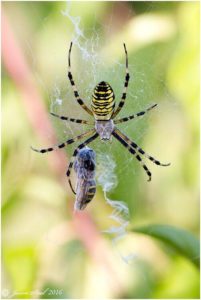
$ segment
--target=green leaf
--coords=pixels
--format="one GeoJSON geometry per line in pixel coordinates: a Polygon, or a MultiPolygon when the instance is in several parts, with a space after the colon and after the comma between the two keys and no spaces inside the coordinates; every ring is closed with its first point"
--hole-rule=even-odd
{"type": "Polygon", "coordinates": [[[136,228],[131,229],[132,232],[145,234],[158,239],[164,242],[168,245],[172,247],[176,250],[182,255],[183,255],[190,260],[198,267],[199,267],[200,259],[200,253],[199,240],[195,237],[189,232],[183,229],[178,228],[173,226],[167,225],[157,224],[153,224],[155,225],[150,225],[142,227],[136,228]]]}

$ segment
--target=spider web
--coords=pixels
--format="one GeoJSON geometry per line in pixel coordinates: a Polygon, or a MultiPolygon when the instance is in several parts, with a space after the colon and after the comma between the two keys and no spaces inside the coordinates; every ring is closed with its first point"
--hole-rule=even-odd
{"type": "MultiPolygon", "coordinates": [[[[90,103],[92,92],[97,83],[103,80],[109,82],[113,86],[112,82],[118,82],[118,90],[114,91],[119,95],[121,94],[124,82],[125,72],[125,63],[121,63],[117,61],[112,60],[108,69],[108,63],[101,54],[100,50],[102,45],[101,44],[100,34],[94,27],[90,33],[88,29],[87,35],[91,38],[86,37],[81,25],[81,19],[78,17],[74,17],[71,15],[69,2],[65,11],[62,11],[63,16],[67,17],[74,25],[74,31],[72,34],[73,48],[79,50],[79,56],[77,56],[78,62],[75,64],[79,66],[79,72],[77,72],[76,81],[83,90],[79,89],[81,97],[85,99],[85,103],[90,107],[90,103]],[[119,78],[121,76],[121,84],[119,78]]],[[[125,202],[110,199],[107,195],[110,191],[114,189],[118,183],[118,179],[116,173],[116,162],[113,157],[112,151],[113,151],[111,143],[102,143],[98,141],[91,147],[95,148],[97,156],[97,183],[102,189],[104,193],[104,197],[108,205],[110,205],[113,209],[112,214],[108,217],[116,222],[116,225],[102,231],[115,237],[112,240],[115,246],[119,239],[123,238],[126,233],[126,229],[129,224],[129,209],[125,202]]],[[[126,255],[126,256],[119,253],[124,261],[129,262],[133,256],[132,254],[126,255]]],[[[74,136],[71,124],[67,123],[67,132],[71,131],[74,136]]],[[[52,104],[58,103],[61,104],[59,97],[56,97],[56,101],[53,100],[52,104]]],[[[70,94],[67,98],[72,99],[73,96],[71,91],[67,90],[66,92],[70,94]]],[[[55,88],[57,96],[60,96],[58,87],[55,88]]],[[[79,117],[83,119],[83,113],[81,108],[79,117]]],[[[71,57],[71,63],[73,67],[73,54],[71,57]]],[[[105,29],[109,30],[110,26],[105,29]]],[[[85,130],[86,126],[81,130],[85,130]]]]}
{"type": "MultiPolygon", "coordinates": [[[[109,43],[115,27],[116,17],[116,3],[110,2],[110,12],[104,20],[97,17],[96,11],[93,12],[94,16],[94,20],[88,27],[83,25],[82,19],[77,13],[80,3],[78,2],[64,2],[63,7],[60,11],[60,18],[64,18],[66,22],[66,40],[63,60],[64,76],[60,77],[56,74],[53,80],[53,87],[51,91],[46,91],[50,99],[50,111],[66,116],[87,120],[93,119],[77,104],[67,76],[68,52],[70,41],[73,41],[73,46],[71,54],[71,67],[75,82],[81,98],[84,100],[89,108],[94,87],[101,81],[107,81],[113,87],[116,97],[116,103],[119,103],[123,90],[125,75],[125,55],[123,46],[123,42],[127,43],[126,39],[115,45],[121,53],[118,60],[112,51],[108,52],[105,50],[109,43]],[[104,32],[104,37],[109,37],[105,39],[102,38],[104,32]]],[[[130,80],[125,105],[118,117],[128,116],[141,111],[157,101],[154,100],[161,97],[161,86],[163,86],[163,100],[160,107],[147,114],[144,118],[140,118],[118,125],[120,130],[141,146],[140,142],[143,137],[147,135],[150,127],[157,126],[150,120],[156,119],[160,117],[160,111],[168,109],[170,96],[165,85],[159,75],[152,71],[153,67],[150,61],[144,62],[137,59],[129,60],[129,47],[127,46],[128,53],[130,80]],[[151,80],[147,80],[147,75],[145,70],[148,70],[150,75],[158,84],[152,87],[151,80]],[[135,129],[135,137],[131,135],[135,129]]],[[[133,177],[137,177],[139,172],[144,172],[140,169],[136,169],[136,159],[123,147],[115,140],[105,143],[96,138],[96,141],[89,145],[96,152],[97,160],[97,184],[101,187],[106,201],[112,208],[112,212],[109,217],[117,224],[103,231],[114,236],[113,243],[126,236],[126,229],[129,224],[129,209],[123,199],[110,199],[109,193],[114,191],[118,184],[126,184],[126,182],[119,182],[119,177],[126,172],[131,172],[133,177]],[[114,157],[119,157],[120,155],[121,159],[117,161],[114,157]]],[[[58,140],[62,142],[90,129],[91,126],[61,121],[53,117],[52,122],[57,130],[58,140]]],[[[132,20],[134,17],[133,10],[128,8],[126,12],[123,12],[125,20],[132,20]]],[[[68,147],[67,151],[70,158],[74,149],[83,141],[80,141],[68,147]]],[[[132,260],[134,254],[124,255],[120,253],[121,257],[128,263],[132,260]]],[[[49,54],[54,61],[55,58],[54,48],[49,50],[49,54]]],[[[147,6],[147,13],[152,7],[152,3],[147,6]]],[[[150,48],[150,53],[156,52],[155,48],[150,48]]],[[[41,80],[41,85],[46,89],[44,84],[41,80]]],[[[161,56],[159,52],[154,55],[161,56]]],[[[146,180],[146,174],[144,174],[144,180],[146,180]]],[[[136,198],[137,205],[140,205],[137,199],[136,198]]]]}
{"type": "MultiPolygon", "coordinates": [[[[110,15],[104,23],[99,21],[100,29],[97,29],[97,21],[96,14],[94,14],[94,25],[87,28],[82,28],[82,19],[78,16],[73,14],[71,8],[80,4],[67,2],[65,9],[61,11],[62,16],[72,25],[71,40],[73,43],[73,47],[71,55],[71,61],[72,71],[80,96],[89,107],[93,90],[97,83],[103,80],[109,82],[112,87],[115,86],[116,101],[119,101],[122,94],[125,78],[125,55],[123,47],[123,42],[115,46],[120,48],[122,52],[122,57],[118,60],[103,50],[106,42],[101,38],[103,28],[106,36],[111,36],[114,19],[114,3],[112,6],[110,15]]],[[[108,195],[118,184],[118,177],[132,168],[133,176],[138,176],[135,159],[125,148],[117,146],[117,141],[104,143],[97,139],[93,144],[88,146],[95,150],[97,155],[97,183],[103,191],[106,202],[112,209],[112,214],[108,217],[113,220],[115,225],[102,231],[106,233],[111,234],[113,243],[117,246],[117,242],[126,236],[126,230],[129,224],[129,210],[127,205],[123,199],[111,199],[108,195]],[[121,153],[121,161],[116,161],[114,158],[119,150],[121,153]]],[[[146,81],[146,74],[140,70],[151,68],[151,65],[142,62],[140,67],[136,68],[137,61],[129,62],[130,79],[125,106],[119,116],[129,115],[143,110],[155,102],[153,100],[158,98],[159,90],[155,89],[153,90],[149,82],[146,81]],[[145,89],[150,98],[145,100],[145,89]],[[138,88],[135,90],[135,82],[136,78],[138,83],[138,88]],[[124,108],[126,108],[127,113],[125,114],[124,108]]],[[[60,114],[85,119],[89,116],[80,108],[78,111],[76,101],[72,101],[74,97],[71,87],[69,83],[62,89],[59,80],[55,85],[51,99],[51,110],[60,114]]],[[[146,125],[152,117],[152,113],[148,113],[145,118],[146,122],[141,118],[122,124],[118,126],[125,134],[129,134],[135,128],[136,135],[134,140],[137,144],[147,132],[146,125]]],[[[75,136],[79,133],[87,130],[87,126],[79,125],[79,130],[74,124],[66,122],[63,126],[63,132],[65,136],[75,136]]],[[[124,255],[120,251],[119,254],[126,263],[130,263],[135,256],[133,253],[124,255]]],[[[131,19],[133,14],[131,9],[127,11],[127,19],[131,19]]],[[[162,80],[157,78],[159,85],[163,84],[162,80]]],[[[165,88],[166,100],[169,96],[165,88]]],[[[67,67],[67,52],[66,54],[66,69],[67,67]]],[[[159,109],[154,116],[159,113],[159,109]]]]}

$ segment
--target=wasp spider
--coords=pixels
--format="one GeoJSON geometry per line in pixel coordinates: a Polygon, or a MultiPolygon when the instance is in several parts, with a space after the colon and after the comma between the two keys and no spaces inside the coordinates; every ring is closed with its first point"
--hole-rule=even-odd
{"type": "Polygon", "coordinates": [[[72,187],[70,179],[70,175],[73,164],[78,151],[93,141],[99,136],[101,140],[109,140],[113,136],[133,155],[134,155],[148,175],[148,181],[151,181],[151,173],[143,161],[140,155],[144,156],[157,165],[164,166],[168,166],[171,164],[163,164],[148,154],[135,143],[131,140],[116,127],[116,124],[123,123],[138,117],[142,116],[158,105],[156,104],[152,105],[143,111],[137,113],[120,119],[115,119],[123,107],[125,103],[127,93],[127,89],[129,81],[128,60],[128,56],[125,42],[124,45],[126,60],[126,70],[124,88],[120,102],[115,110],[115,96],[112,87],[107,82],[103,81],[97,84],[92,95],[91,108],[90,110],[80,97],[71,72],[71,52],[73,43],[71,41],[68,57],[68,75],[74,94],[76,100],[87,113],[94,117],[94,121],[92,122],[84,120],[60,116],[54,113],[50,113],[54,116],[62,120],[83,124],[93,125],[94,128],[74,138],[68,140],[58,145],[44,149],[38,149],[32,148],[35,152],[44,153],[62,148],[79,140],[85,137],[89,137],[76,148],[70,161],[66,175],[67,175],[69,183],[73,192],[75,193],[72,187]]]}

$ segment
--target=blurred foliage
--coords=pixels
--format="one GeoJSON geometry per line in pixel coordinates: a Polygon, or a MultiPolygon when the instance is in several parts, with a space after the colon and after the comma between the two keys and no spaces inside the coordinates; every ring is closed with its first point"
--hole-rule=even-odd
{"type": "MultiPolygon", "coordinates": [[[[20,297],[24,298],[23,293],[26,293],[30,291],[34,288],[34,284],[36,279],[37,263],[37,258],[33,246],[29,246],[29,248],[26,244],[26,246],[8,248],[4,248],[3,256],[4,256],[6,267],[7,265],[7,271],[10,275],[10,279],[12,283],[13,290],[18,292],[20,296],[20,297]],[[19,274],[19,270],[20,272],[20,277],[19,274]]],[[[26,294],[25,294],[25,299],[26,297],[27,299],[26,294]]]]}
{"type": "Polygon", "coordinates": [[[164,242],[168,245],[172,247],[180,253],[187,257],[189,259],[199,267],[200,259],[200,253],[199,242],[193,235],[186,231],[177,228],[172,226],[164,225],[151,225],[144,227],[140,228],[136,228],[132,231],[139,233],[145,234],[158,239],[164,242]]]}
{"type": "MultiPolygon", "coordinates": [[[[123,131],[147,151],[163,161],[171,162],[171,167],[162,168],[149,164],[154,178],[148,183],[141,167],[120,144],[115,141],[108,145],[97,142],[91,146],[99,153],[109,153],[116,162],[117,187],[109,193],[109,198],[125,201],[129,207],[131,228],[138,228],[138,234],[128,234],[123,238],[118,240],[116,246],[108,235],[101,233],[107,255],[101,252],[101,248],[97,241],[90,237],[96,253],[92,253],[72,225],[74,219],[69,204],[72,197],[66,187],[65,171],[61,180],[50,166],[47,156],[42,156],[31,153],[29,146],[43,144],[43,140],[38,141],[38,134],[31,124],[29,115],[25,107],[21,90],[8,71],[3,60],[2,93],[2,111],[3,115],[2,138],[2,175],[3,179],[2,194],[2,249],[3,259],[2,298],[40,298],[44,299],[77,298],[94,298],[98,295],[102,298],[199,298],[199,270],[192,261],[198,262],[199,206],[199,82],[199,2],[57,2],[3,2],[2,9],[10,24],[11,28],[31,71],[32,78],[48,112],[56,98],[61,97],[65,99],[59,113],[87,118],[75,101],[66,76],[68,44],[80,27],[92,44],[97,42],[100,47],[98,54],[101,63],[93,66],[93,61],[83,59],[80,49],[74,44],[72,56],[75,78],[83,97],[88,101],[96,79],[109,80],[117,96],[121,94],[124,77],[124,60],[122,42],[126,42],[129,55],[129,69],[131,73],[128,97],[121,116],[129,115],[142,110],[151,103],[159,103],[158,110],[143,118],[121,126],[123,131]],[[127,265],[122,258],[132,252],[136,257],[127,265]],[[64,14],[69,8],[71,19],[64,14]],[[155,223],[168,224],[155,227],[155,223]],[[166,242],[160,244],[155,237],[166,242]]],[[[87,209],[96,229],[100,232],[117,224],[109,218],[112,208],[105,202],[102,190],[99,188],[96,197],[87,209]]],[[[66,136],[76,134],[82,130],[75,124],[66,125],[57,120],[50,119],[60,140],[66,140],[66,136]]],[[[71,155],[74,146],[66,150],[67,158],[71,155]]],[[[47,131],[46,141],[51,138],[52,132],[47,131]]],[[[83,45],[83,38],[79,36],[81,45],[83,45]]]]}

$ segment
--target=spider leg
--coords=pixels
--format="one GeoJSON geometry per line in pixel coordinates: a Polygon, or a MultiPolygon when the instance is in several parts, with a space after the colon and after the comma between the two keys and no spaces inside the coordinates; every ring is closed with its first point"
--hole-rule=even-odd
{"type": "Polygon", "coordinates": [[[120,131],[117,129],[115,129],[116,133],[117,134],[124,140],[126,141],[129,146],[133,148],[139,153],[143,155],[151,161],[157,165],[164,166],[169,166],[170,164],[171,163],[165,164],[164,164],[157,160],[153,157],[148,154],[143,150],[134,142],[131,140],[125,135],[120,131]]]}
{"type": "Polygon", "coordinates": [[[71,144],[78,140],[91,134],[95,131],[94,130],[95,129],[90,130],[74,138],[67,140],[67,141],[55,146],[44,149],[36,149],[31,146],[31,149],[36,152],[43,153],[50,152],[57,149],[60,149],[66,146],[67,145],[71,144]]]}
{"type": "Polygon", "coordinates": [[[118,106],[116,110],[113,114],[112,117],[113,118],[120,112],[125,103],[127,90],[128,85],[130,77],[128,67],[128,56],[126,46],[124,42],[124,47],[126,58],[126,71],[124,87],[123,93],[121,99],[121,101],[120,101],[118,106]]]}
{"type": "MultiPolygon", "coordinates": [[[[68,179],[69,184],[73,193],[76,194],[72,186],[70,178],[71,171],[74,163],[75,158],[79,150],[83,148],[88,144],[90,143],[97,138],[99,134],[97,133],[95,133],[95,134],[91,136],[91,137],[86,140],[76,148],[72,156],[67,170],[66,175],[68,179]]],[[[93,132],[90,133],[93,133],[96,131],[94,129],[93,132]]]]}
{"type": "Polygon", "coordinates": [[[86,111],[91,115],[93,115],[92,111],[85,105],[83,101],[80,97],[74,81],[73,76],[71,72],[71,61],[70,59],[71,51],[73,43],[71,42],[69,50],[68,59],[68,77],[69,79],[74,92],[75,97],[77,101],[82,107],[85,111],[86,111]]]}
{"type": "Polygon", "coordinates": [[[155,104],[151,106],[146,109],[145,110],[130,116],[115,120],[114,119],[114,124],[123,123],[128,121],[137,117],[139,117],[145,114],[152,109],[158,105],[156,104],[155,104]]]}
{"type": "Polygon", "coordinates": [[[63,116],[58,115],[54,113],[50,112],[51,115],[60,119],[63,120],[72,122],[82,124],[94,125],[94,123],[89,121],[78,119],[71,118],[63,116]]]}
{"type": "Polygon", "coordinates": [[[149,178],[148,181],[151,181],[151,173],[147,167],[143,162],[142,159],[137,153],[127,142],[120,134],[120,132],[116,129],[114,129],[114,132],[113,130],[112,134],[123,146],[127,148],[130,153],[133,154],[140,163],[147,174],[149,178]]]}

